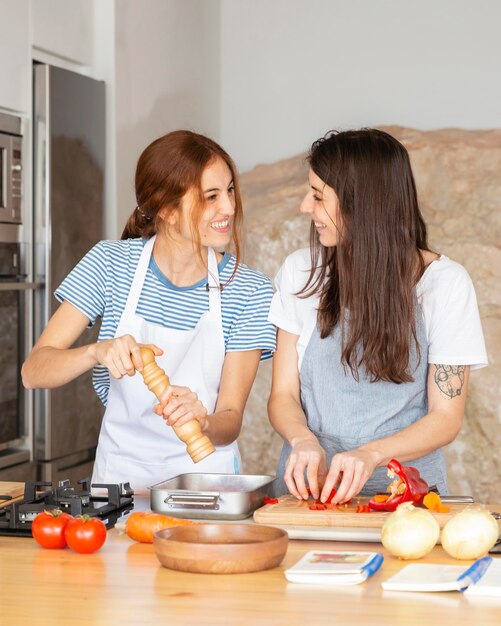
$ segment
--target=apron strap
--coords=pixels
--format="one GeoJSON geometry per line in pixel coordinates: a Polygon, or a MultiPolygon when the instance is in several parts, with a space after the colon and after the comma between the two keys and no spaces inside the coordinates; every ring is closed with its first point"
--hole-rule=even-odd
{"type": "MultiPolygon", "coordinates": [[[[134,276],[122,316],[131,316],[135,315],[139,299],[143,286],[146,274],[150,261],[156,236],[155,234],[144,245],[134,276]]],[[[208,276],[207,280],[209,296],[209,310],[213,313],[221,317],[221,297],[218,267],[216,254],[213,248],[208,248],[208,276]]]]}
{"type": "Polygon", "coordinates": [[[221,316],[221,293],[217,260],[216,254],[213,248],[208,247],[208,279],[207,286],[209,294],[209,310],[217,315],[221,316]]]}
{"type": "Polygon", "coordinates": [[[134,276],[122,317],[135,315],[135,314],[149,264],[156,236],[155,234],[144,245],[134,276]]]}

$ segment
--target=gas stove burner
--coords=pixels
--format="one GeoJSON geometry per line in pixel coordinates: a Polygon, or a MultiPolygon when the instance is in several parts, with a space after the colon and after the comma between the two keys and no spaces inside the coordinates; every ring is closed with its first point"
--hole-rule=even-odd
{"type": "MultiPolygon", "coordinates": [[[[0,535],[14,535],[31,537],[31,523],[41,511],[53,509],[60,509],[74,516],[84,514],[102,519],[108,529],[114,526],[119,517],[129,512],[133,507],[133,492],[129,483],[117,484],[91,484],[89,477],[77,482],[79,488],[75,489],[68,480],[60,481],[56,487],[47,482],[30,482],[25,484],[24,495],[22,499],[0,509],[0,535]]],[[[0,500],[7,500],[10,498],[0,495],[0,500]]]]}

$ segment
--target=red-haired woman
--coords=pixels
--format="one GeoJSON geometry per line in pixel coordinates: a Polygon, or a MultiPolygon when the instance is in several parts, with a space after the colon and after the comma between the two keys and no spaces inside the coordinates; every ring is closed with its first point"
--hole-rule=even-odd
{"type": "Polygon", "coordinates": [[[275,328],[267,319],[272,292],[270,279],[240,263],[239,229],[242,221],[242,205],[235,166],[228,154],[210,138],[188,131],[175,131],[156,140],[144,150],[137,164],[135,183],[137,204],[119,241],[101,241],[77,265],[54,293],[61,303],[24,364],[22,374],[26,387],[58,387],[93,368],[94,386],[106,407],[97,448],[92,483],[113,483],[129,481],[136,492],[184,472],[238,473],[240,460],[236,440],[241,428],[243,410],[261,358],[269,358],[275,346],[275,328]],[[195,465],[185,451],[185,446],[154,411],[154,397],[134,369],[132,356],[141,367],[140,344],[152,344],[159,364],[170,377],[171,386],[166,389],[155,411],[170,425],[180,426],[195,417],[204,432],[216,446],[217,451],[195,465]],[[70,347],[97,317],[103,318],[98,342],[75,348],[70,347]],[[221,252],[232,241],[235,255],[221,252]]]}
{"type": "Polygon", "coordinates": [[[333,503],[346,502],[358,493],[371,494],[387,489],[386,465],[392,457],[418,468],[429,484],[437,485],[441,493],[447,493],[445,463],[440,449],[455,438],[461,427],[470,370],[488,364],[474,289],[465,268],[428,248],[426,228],[418,206],[414,181],[407,151],[395,138],[379,130],[365,129],[331,133],[314,143],[309,154],[309,188],[300,209],[311,218],[310,248],[289,255],[278,275],[269,319],[279,327],[269,408],[270,421],[285,441],[278,472],[277,493],[289,491],[299,498],[308,498],[307,484],[313,495],[325,501],[334,485],[338,488],[333,503]]]}

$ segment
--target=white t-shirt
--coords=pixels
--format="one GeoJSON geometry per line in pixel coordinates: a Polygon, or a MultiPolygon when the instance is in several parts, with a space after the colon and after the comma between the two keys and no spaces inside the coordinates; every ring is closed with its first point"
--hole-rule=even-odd
{"type": "MultiPolygon", "coordinates": [[[[425,327],[428,340],[428,362],[436,364],[457,365],[470,365],[472,370],[486,366],[488,362],[475,292],[471,279],[463,266],[443,255],[428,266],[416,287],[418,299],[423,311],[425,327]]],[[[303,298],[294,295],[305,286],[311,267],[310,249],[299,249],[287,257],[275,279],[276,292],[273,298],[268,319],[279,328],[298,336],[297,348],[299,369],[306,348],[317,321],[318,296],[303,298]]]]}

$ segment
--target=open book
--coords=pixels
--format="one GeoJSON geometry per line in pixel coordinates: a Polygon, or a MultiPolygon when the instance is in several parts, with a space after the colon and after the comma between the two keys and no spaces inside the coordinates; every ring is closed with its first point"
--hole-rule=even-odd
{"type": "Polygon", "coordinates": [[[383,562],[383,556],[375,552],[349,551],[320,551],[315,550],[307,552],[294,566],[284,571],[286,577],[290,582],[321,584],[349,585],[361,583],[377,571],[383,562]]]}
{"type": "Polygon", "coordinates": [[[382,583],[384,590],[429,592],[444,591],[463,591],[467,589],[468,595],[473,595],[482,587],[481,582],[494,565],[494,573],[493,580],[497,579],[497,594],[501,595],[501,560],[496,560],[495,565],[493,558],[488,556],[477,560],[471,566],[457,565],[424,564],[420,563],[407,565],[396,574],[382,583]]]}

